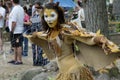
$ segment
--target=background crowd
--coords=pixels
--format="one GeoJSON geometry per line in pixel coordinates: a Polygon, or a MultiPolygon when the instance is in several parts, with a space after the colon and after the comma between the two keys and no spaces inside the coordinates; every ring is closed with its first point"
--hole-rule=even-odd
{"type": "MultiPolygon", "coordinates": [[[[4,51],[3,45],[4,45],[2,40],[3,36],[2,32],[4,32],[1,30],[4,30],[9,33],[10,33],[10,38],[11,44],[10,49],[10,53],[14,52],[14,58],[10,61],[7,62],[10,63],[14,65],[20,65],[24,63],[22,60],[22,56],[27,56],[29,55],[28,50],[28,39],[24,37],[23,38],[23,34],[30,34],[37,31],[41,31],[42,29],[41,16],[42,18],[42,12],[44,4],[42,4],[38,1],[35,1],[33,5],[31,3],[28,7],[28,5],[21,6],[19,3],[20,0],[13,0],[5,2],[5,4],[3,4],[2,0],[0,0],[0,53],[1,55],[4,51]]],[[[66,21],[76,21],[80,26],[84,28],[86,27],[84,21],[85,21],[84,10],[82,7],[82,4],[79,0],[77,5],[76,3],[76,7],[73,10],[73,12],[70,16],[69,14],[69,10],[64,8],[65,14],[66,21]]],[[[34,44],[32,44],[33,62],[33,66],[43,66],[50,62],[49,61],[49,60],[43,57],[43,54],[44,52],[41,47],[34,44]]],[[[48,4],[53,2],[53,0],[49,0],[48,4]]]]}

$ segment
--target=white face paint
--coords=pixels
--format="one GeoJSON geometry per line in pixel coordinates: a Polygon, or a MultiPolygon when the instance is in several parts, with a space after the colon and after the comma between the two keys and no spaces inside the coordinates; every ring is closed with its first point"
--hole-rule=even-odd
{"type": "Polygon", "coordinates": [[[55,27],[57,24],[58,14],[54,11],[56,10],[50,9],[45,9],[44,14],[44,18],[50,28],[55,28],[55,27]]]}

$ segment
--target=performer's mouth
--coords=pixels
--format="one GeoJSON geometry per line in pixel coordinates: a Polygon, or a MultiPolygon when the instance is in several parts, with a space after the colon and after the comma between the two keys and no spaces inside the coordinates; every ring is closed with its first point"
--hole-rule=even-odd
{"type": "Polygon", "coordinates": [[[51,25],[52,25],[52,23],[48,23],[51,25]]]}

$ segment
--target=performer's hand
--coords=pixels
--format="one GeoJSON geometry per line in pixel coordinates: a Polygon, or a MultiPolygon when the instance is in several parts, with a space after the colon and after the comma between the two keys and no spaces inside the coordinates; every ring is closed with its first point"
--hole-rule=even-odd
{"type": "Polygon", "coordinates": [[[95,42],[98,43],[103,43],[103,44],[107,42],[107,39],[103,36],[96,36],[94,39],[95,42]]]}
{"type": "Polygon", "coordinates": [[[36,38],[37,36],[37,32],[33,32],[32,35],[33,38],[36,38]]]}

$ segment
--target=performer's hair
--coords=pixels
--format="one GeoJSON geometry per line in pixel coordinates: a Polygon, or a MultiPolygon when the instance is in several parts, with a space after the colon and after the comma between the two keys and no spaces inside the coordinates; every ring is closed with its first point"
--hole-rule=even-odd
{"type": "MultiPolygon", "coordinates": [[[[47,9],[45,8],[50,9],[54,9],[58,14],[58,18],[57,29],[58,29],[62,28],[60,26],[60,24],[64,24],[65,22],[64,13],[63,9],[59,6],[59,2],[55,3],[49,3],[45,5],[44,9],[47,9]]],[[[46,32],[46,30],[50,30],[50,27],[49,27],[44,19],[44,14],[42,17],[42,22],[43,28],[46,32]]]]}
{"type": "Polygon", "coordinates": [[[19,4],[19,0],[14,0],[12,1],[16,4],[19,4]]]}

